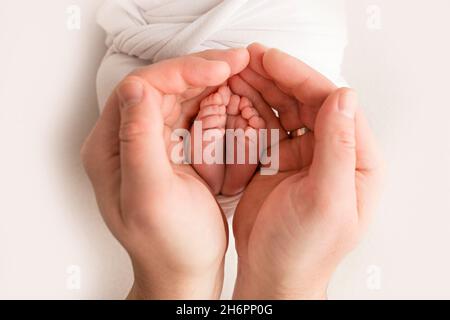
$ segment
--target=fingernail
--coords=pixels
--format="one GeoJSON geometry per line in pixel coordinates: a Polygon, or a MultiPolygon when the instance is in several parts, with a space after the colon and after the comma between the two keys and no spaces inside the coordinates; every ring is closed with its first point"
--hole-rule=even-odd
{"type": "Polygon", "coordinates": [[[144,94],[144,87],[142,83],[137,81],[127,81],[120,86],[118,90],[118,96],[120,100],[122,108],[134,106],[138,104],[142,101],[144,94]]]}
{"type": "Polygon", "coordinates": [[[339,101],[339,111],[345,116],[351,119],[355,119],[355,115],[358,105],[358,97],[356,93],[352,90],[345,90],[344,92],[340,94],[339,101]]]}

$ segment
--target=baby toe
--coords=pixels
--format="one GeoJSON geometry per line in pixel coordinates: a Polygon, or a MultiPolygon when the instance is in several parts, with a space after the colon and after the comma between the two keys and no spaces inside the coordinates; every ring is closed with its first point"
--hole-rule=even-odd
{"type": "Polygon", "coordinates": [[[259,115],[259,114],[255,108],[251,107],[245,107],[245,108],[241,110],[241,113],[243,118],[248,120],[254,117],[260,116],[259,115]]]}
{"type": "Polygon", "coordinates": [[[248,120],[250,126],[254,128],[255,129],[261,129],[266,127],[266,125],[264,119],[258,116],[254,116],[248,120]]]}
{"type": "Polygon", "coordinates": [[[226,116],[224,115],[211,115],[206,117],[201,120],[203,130],[211,129],[216,128],[222,128],[225,126],[226,120],[226,116]]]}
{"type": "Polygon", "coordinates": [[[245,119],[241,117],[237,117],[234,124],[234,128],[237,129],[244,129],[248,127],[248,121],[245,119]]]}
{"type": "Polygon", "coordinates": [[[222,104],[224,105],[228,105],[230,101],[232,94],[230,88],[227,86],[223,86],[219,88],[218,92],[221,96],[222,100],[222,104]]]}
{"type": "Polygon", "coordinates": [[[216,115],[225,115],[226,113],[226,107],[222,105],[209,105],[211,106],[206,106],[200,110],[198,114],[197,119],[202,119],[209,116],[216,115]]]}
{"type": "Polygon", "coordinates": [[[210,95],[201,101],[200,106],[200,108],[202,108],[213,105],[221,105],[225,104],[222,101],[222,96],[220,93],[216,92],[216,93],[210,95]]]}
{"type": "Polygon", "coordinates": [[[253,107],[253,106],[250,100],[249,99],[245,97],[241,97],[239,105],[239,110],[244,110],[244,109],[249,107],[253,107]]]}
{"type": "Polygon", "coordinates": [[[240,100],[241,100],[239,96],[235,95],[231,95],[229,102],[227,106],[227,114],[232,115],[238,115],[239,113],[239,108],[240,100]]]}

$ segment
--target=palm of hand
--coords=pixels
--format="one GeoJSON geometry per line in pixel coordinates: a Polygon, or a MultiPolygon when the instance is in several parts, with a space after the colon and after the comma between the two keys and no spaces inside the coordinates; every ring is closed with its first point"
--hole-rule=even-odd
{"type": "MultiPolygon", "coordinates": [[[[302,162],[300,158],[296,158],[297,165],[295,169],[283,170],[281,165],[279,173],[273,176],[264,176],[257,174],[248,186],[237,208],[233,227],[238,251],[242,263],[249,265],[258,274],[258,265],[276,265],[277,270],[283,270],[293,265],[299,266],[302,262],[313,265],[320,265],[321,261],[313,262],[319,257],[327,257],[333,266],[338,263],[341,252],[348,250],[353,244],[357,236],[350,231],[356,230],[357,220],[357,215],[342,215],[336,217],[339,221],[330,221],[329,216],[324,219],[326,214],[330,211],[322,197],[318,200],[317,191],[314,180],[310,177],[310,164],[302,162]],[[343,235],[334,231],[341,226],[349,229],[344,233],[346,241],[351,238],[351,242],[343,241],[345,245],[339,248],[339,242],[343,240],[333,235],[343,235]],[[329,252],[329,248],[336,248],[336,256],[329,252]]],[[[292,139],[280,142],[280,159],[284,155],[293,154],[291,149],[297,145],[292,139]]],[[[356,178],[356,195],[363,182],[357,173],[356,178]]],[[[311,133],[297,139],[312,139],[311,133]]],[[[302,151],[309,153],[310,149],[302,151]]],[[[333,201],[332,194],[329,201],[333,201]]]]}
{"type": "Polygon", "coordinates": [[[251,263],[251,261],[267,261],[268,265],[280,261],[280,266],[289,265],[288,261],[299,258],[292,256],[292,252],[302,252],[301,248],[289,248],[284,244],[306,245],[307,237],[312,236],[311,232],[301,234],[297,230],[310,229],[306,224],[312,224],[311,219],[313,215],[310,210],[313,206],[312,187],[308,177],[310,163],[303,161],[301,154],[312,154],[311,141],[313,137],[311,132],[294,140],[288,138],[280,142],[279,146],[280,162],[280,170],[276,175],[270,176],[256,175],[248,186],[237,208],[234,223],[234,230],[238,252],[240,256],[248,259],[243,263],[251,263]]]}

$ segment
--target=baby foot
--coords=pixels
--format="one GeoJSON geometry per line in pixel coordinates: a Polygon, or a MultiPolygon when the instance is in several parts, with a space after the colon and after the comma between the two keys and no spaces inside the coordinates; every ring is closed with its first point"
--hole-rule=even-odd
{"type": "Polygon", "coordinates": [[[223,156],[225,142],[224,140],[226,121],[227,120],[226,107],[229,103],[231,95],[230,89],[226,86],[221,86],[217,92],[210,95],[200,102],[200,110],[194,123],[194,125],[191,129],[191,139],[192,166],[207,184],[215,195],[219,194],[223,184],[225,169],[223,161],[224,155],[223,156]],[[216,163],[211,163],[210,159],[205,159],[204,156],[205,153],[213,155],[216,158],[220,157],[222,162],[216,163]],[[195,138],[200,134],[202,137],[200,146],[194,142],[200,140],[195,138]],[[216,154],[216,150],[220,150],[220,154],[216,154]]]}
{"type": "Polygon", "coordinates": [[[260,116],[256,109],[248,98],[235,95],[231,95],[227,110],[227,118],[226,127],[227,131],[226,150],[226,163],[222,194],[230,196],[235,195],[243,191],[254,174],[258,166],[260,158],[259,151],[259,130],[266,127],[265,121],[260,116]],[[230,137],[230,132],[234,132],[234,135],[230,137]]]}

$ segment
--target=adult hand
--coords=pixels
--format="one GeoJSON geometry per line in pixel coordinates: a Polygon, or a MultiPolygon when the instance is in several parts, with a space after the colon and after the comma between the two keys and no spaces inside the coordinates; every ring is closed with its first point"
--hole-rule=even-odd
{"type": "Polygon", "coordinates": [[[213,90],[208,88],[220,85],[232,75],[241,72],[248,64],[249,57],[246,49],[223,51],[206,51],[199,54],[168,60],[137,70],[123,80],[112,94],[101,116],[82,149],[83,162],[94,189],[100,210],[108,227],[129,253],[133,264],[135,279],[129,298],[176,299],[206,299],[218,297],[222,288],[224,254],[227,246],[227,230],[222,213],[209,190],[189,165],[172,165],[168,156],[171,147],[170,136],[174,128],[188,128],[190,121],[198,111],[199,101],[213,90]]]}
{"type": "Polygon", "coordinates": [[[277,50],[268,50],[257,43],[249,47],[251,65],[238,76],[233,77],[230,81],[231,90],[250,99],[271,128],[281,130],[279,145],[280,164],[279,173],[273,176],[256,175],[247,188],[238,206],[234,222],[234,231],[239,259],[238,279],[235,290],[235,299],[259,298],[271,298],[314,299],[325,298],[330,277],[341,260],[358,242],[376,202],[377,196],[381,188],[382,164],[371,132],[358,104],[356,94],[349,89],[338,89],[327,79],[300,61],[277,50]],[[310,129],[308,133],[298,136],[287,133],[303,127],[310,129]],[[274,116],[271,107],[277,110],[279,118],[274,116]]]}

